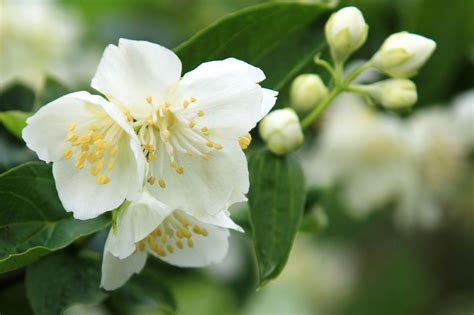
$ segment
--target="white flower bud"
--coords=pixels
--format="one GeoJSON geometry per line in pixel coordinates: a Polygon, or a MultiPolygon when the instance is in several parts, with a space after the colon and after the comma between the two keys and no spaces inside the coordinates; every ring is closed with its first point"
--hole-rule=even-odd
{"type": "Polygon", "coordinates": [[[337,62],[344,62],[351,54],[362,46],[366,40],[368,32],[368,27],[360,10],[354,7],[346,7],[332,14],[325,26],[325,35],[330,47],[333,59],[337,62]]]}
{"type": "Polygon", "coordinates": [[[384,107],[390,109],[398,109],[407,108],[412,106],[416,103],[417,99],[417,95],[416,86],[413,82],[407,79],[390,79],[378,82],[369,86],[369,91],[372,97],[384,107]]]}
{"type": "Polygon", "coordinates": [[[408,78],[416,75],[418,71],[426,62],[436,48],[436,43],[432,40],[422,36],[405,32],[400,32],[391,35],[387,38],[377,53],[372,57],[372,62],[375,67],[393,77],[398,78],[408,78]]]}
{"type": "Polygon", "coordinates": [[[299,119],[293,109],[286,108],[286,109],[275,110],[266,116],[261,122],[259,128],[260,135],[267,145],[270,150],[271,151],[276,154],[281,155],[288,153],[297,149],[303,142],[303,134],[299,119]]]}
{"type": "Polygon", "coordinates": [[[315,74],[303,74],[295,78],[291,86],[290,93],[290,98],[292,106],[299,112],[306,112],[310,110],[319,104],[323,98],[327,96],[328,92],[327,88],[319,76],[315,74]]]}

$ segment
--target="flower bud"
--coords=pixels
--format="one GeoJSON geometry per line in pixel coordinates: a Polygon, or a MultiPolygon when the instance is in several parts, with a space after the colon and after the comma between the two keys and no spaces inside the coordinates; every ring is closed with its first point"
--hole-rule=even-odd
{"type": "Polygon", "coordinates": [[[325,26],[325,35],[330,47],[332,56],[335,62],[344,62],[351,54],[362,46],[366,40],[368,32],[368,27],[360,10],[354,7],[346,7],[332,14],[325,26]]]}
{"type": "Polygon", "coordinates": [[[297,149],[303,142],[303,134],[299,119],[293,109],[286,108],[286,109],[275,110],[266,116],[261,122],[259,128],[260,135],[267,145],[270,150],[271,151],[276,154],[281,155],[288,153],[297,149]]]}
{"type": "Polygon", "coordinates": [[[393,77],[398,78],[408,78],[416,75],[418,71],[425,63],[431,55],[436,47],[436,43],[432,40],[422,36],[405,32],[401,32],[391,35],[387,38],[377,53],[372,57],[372,63],[375,67],[393,77]]]}
{"type": "Polygon", "coordinates": [[[417,95],[416,86],[413,82],[407,79],[389,79],[382,81],[378,82],[369,86],[369,90],[372,97],[383,106],[386,108],[395,110],[398,109],[407,108],[412,106],[416,103],[417,99],[417,95]]]}
{"type": "Polygon", "coordinates": [[[292,106],[299,112],[306,112],[310,110],[319,104],[323,98],[327,97],[328,90],[319,76],[315,74],[303,74],[296,77],[291,86],[290,93],[290,97],[292,106]]]}

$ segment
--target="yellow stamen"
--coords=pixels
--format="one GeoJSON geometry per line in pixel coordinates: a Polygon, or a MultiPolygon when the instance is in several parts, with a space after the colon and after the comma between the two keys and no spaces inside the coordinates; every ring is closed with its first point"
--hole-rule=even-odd
{"type": "Polygon", "coordinates": [[[208,134],[209,130],[207,126],[206,126],[202,128],[201,131],[202,133],[207,134],[208,134]]]}
{"type": "Polygon", "coordinates": [[[162,179],[161,178],[158,182],[160,187],[163,188],[167,187],[166,186],[166,184],[164,180],[162,179]]]}
{"type": "Polygon", "coordinates": [[[194,97],[192,97],[190,98],[191,102],[195,102],[198,100],[194,97]]]}
{"type": "Polygon", "coordinates": [[[205,112],[203,110],[199,110],[197,113],[198,116],[201,117],[205,115],[205,112]]]}
{"type": "Polygon", "coordinates": [[[190,156],[192,156],[192,150],[191,149],[187,149],[186,154],[190,156]]]}
{"type": "Polygon", "coordinates": [[[68,130],[72,132],[73,131],[74,131],[77,125],[75,122],[71,122],[68,126],[68,130]]]}
{"type": "Polygon", "coordinates": [[[189,247],[189,248],[193,248],[193,244],[194,246],[193,241],[192,239],[188,239],[187,242],[187,243],[189,247]]]}
{"type": "Polygon", "coordinates": [[[153,185],[154,184],[156,180],[155,177],[152,176],[148,178],[147,181],[150,185],[153,185]]]}
{"type": "Polygon", "coordinates": [[[214,146],[213,142],[209,141],[205,144],[209,147],[212,148],[214,146]]]}
{"type": "Polygon", "coordinates": [[[182,167],[178,167],[177,169],[176,167],[176,172],[180,175],[182,175],[184,172],[184,168],[182,167]]]}
{"type": "Polygon", "coordinates": [[[252,138],[250,134],[246,134],[246,135],[239,137],[239,144],[242,149],[247,149],[251,142],[252,138]]]}
{"type": "Polygon", "coordinates": [[[220,144],[214,143],[214,148],[217,150],[222,150],[223,148],[224,147],[220,144]]]}
{"type": "Polygon", "coordinates": [[[153,98],[152,100],[152,96],[148,96],[147,98],[146,96],[146,100],[148,104],[152,104],[153,98]]]}
{"type": "Polygon", "coordinates": [[[193,128],[195,126],[195,122],[191,121],[190,121],[188,125],[190,127],[188,128],[193,128]]]}
{"type": "Polygon", "coordinates": [[[183,103],[183,107],[186,109],[189,105],[189,101],[185,100],[183,103]]]}
{"type": "Polygon", "coordinates": [[[169,253],[173,253],[174,251],[174,250],[173,246],[169,244],[167,247],[167,249],[169,253]]]}
{"type": "Polygon", "coordinates": [[[208,234],[208,232],[206,228],[202,227],[200,231],[201,231],[201,236],[202,234],[205,238],[208,234]]]}
{"type": "Polygon", "coordinates": [[[66,159],[70,159],[73,155],[73,150],[69,149],[65,149],[63,153],[63,154],[66,159]]]}
{"type": "Polygon", "coordinates": [[[202,157],[203,159],[207,161],[208,159],[209,161],[209,156],[207,154],[203,154],[202,157]]]}
{"type": "Polygon", "coordinates": [[[108,176],[104,175],[99,175],[97,179],[97,183],[100,185],[106,184],[110,182],[110,178],[108,176]]]}
{"type": "Polygon", "coordinates": [[[176,241],[176,245],[179,249],[183,249],[184,245],[183,247],[183,242],[181,240],[177,240],[179,241],[176,241]]]}
{"type": "Polygon", "coordinates": [[[176,168],[177,166],[177,165],[176,161],[172,161],[170,164],[171,169],[172,168],[176,168]]]}
{"type": "Polygon", "coordinates": [[[148,158],[147,156],[148,161],[153,161],[157,159],[157,156],[155,154],[152,153],[148,154],[148,158]]]}

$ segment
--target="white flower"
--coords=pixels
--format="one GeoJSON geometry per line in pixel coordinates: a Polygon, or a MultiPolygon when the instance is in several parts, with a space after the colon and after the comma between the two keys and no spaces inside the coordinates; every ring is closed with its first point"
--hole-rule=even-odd
{"type": "Polygon", "coordinates": [[[319,104],[328,94],[328,90],[324,83],[318,75],[314,74],[302,74],[295,78],[291,86],[290,93],[291,104],[293,108],[300,112],[306,112],[310,110],[319,104]]]}
{"type": "Polygon", "coordinates": [[[356,96],[348,94],[343,94],[337,99],[326,115],[322,131],[317,144],[304,163],[307,177],[311,184],[322,185],[335,182],[341,184],[341,196],[351,215],[356,218],[365,217],[374,210],[386,204],[404,193],[413,180],[413,172],[407,136],[402,123],[394,117],[385,114],[379,115],[371,109],[356,96]]]}
{"type": "Polygon", "coordinates": [[[465,140],[468,146],[474,147],[474,89],[468,91],[463,93],[456,97],[453,103],[454,112],[456,123],[461,130],[461,134],[465,140]]]}
{"type": "Polygon", "coordinates": [[[34,115],[27,120],[27,125],[23,130],[23,138],[29,148],[36,152],[41,160],[48,162],[53,162],[53,174],[55,179],[57,191],[65,209],[74,213],[75,217],[79,219],[87,219],[95,217],[102,213],[118,207],[126,198],[132,200],[136,197],[142,186],[145,161],[137,137],[125,116],[115,105],[98,96],[93,96],[86,92],[76,92],[62,97],[44,106],[34,115]]]}
{"type": "Polygon", "coordinates": [[[107,239],[104,251],[101,286],[107,290],[113,290],[123,285],[133,274],[141,271],[145,264],[148,253],[170,264],[182,267],[200,267],[219,262],[225,257],[228,249],[228,241],[229,233],[228,228],[243,232],[223,211],[213,216],[207,215],[197,218],[178,210],[173,210],[157,200],[144,190],[138,200],[125,205],[121,210],[116,227],[116,232],[112,228],[107,239]]]}
{"type": "Polygon", "coordinates": [[[66,59],[74,53],[80,32],[80,28],[77,19],[53,1],[41,0],[26,1],[4,0],[0,12],[0,86],[3,86],[15,80],[19,80],[36,88],[40,87],[45,75],[49,74],[69,82],[73,79],[68,74],[68,68],[64,63],[66,59]]]}
{"type": "Polygon", "coordinates": [[[394,110],[406,108],[413,106],[417,100],[417,96],[416,85],[411,81],[407,79],[387,79],[389,80],[380,81],[369,86],[368,87],[371,96],[384,107],[390,109],[394,109],[394,110]]]}
{"type": "MultiPolygon", "coordinates": [[[[265,79],[264,72],[244,62],[232,58],[204,63],[181,78],[181,61],[172,51],[150,42],[120,39],[118,46],[109,45],[106,49],[91,85],[123,110],[137,132],[149,164],[147,171],[147,188],[153,196],[173,209],[184,209],[188,211],[214,214],[223,209],[224,205],[243,200],[249,184],[246,158],[239,144],[239,138],[247,134],[275,103],[276,92],[262,88],[258,83],[265,79]]],[[[243,144],[248,146],[249,138],[243,138],[243,144]]]]}
{"type": "Polygon", "coordinates": [[[391,35],[387,38],[381,47],[372,58],[372,63],[375,67],[393,77],[400,78],[408,78],[416,75],[419,69],[424,65],[436,48],[436,43],[432,40],[417,34],[413,34],[406,32],[401,32],[391,35]]]}
{"type": "Polygon", "coordinates": [[[293,109],[286,108],[286,109],[275,110],[265,117],[260,124],[259,131],[262,138],[273,153],[281,155],[294,151],[303,143],[303,134],[299,119],[293,109]]]}
{"type": "Polygon", "coordinates": [[[332,56],[336,62],[344,62],[351,54],[362,46],[366,40],[368,32],[368,27],[360,10],[354,7],[346,7],[332,14],[325,26],[325,35],[330,47],[332,56]]]}

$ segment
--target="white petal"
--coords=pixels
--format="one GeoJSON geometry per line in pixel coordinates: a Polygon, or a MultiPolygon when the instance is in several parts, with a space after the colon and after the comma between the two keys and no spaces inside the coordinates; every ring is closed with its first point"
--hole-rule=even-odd
{"type": "Polygon", "coordinates": [[[159,200],[175,209],[185,209],[192,214],[204,213],[215,214],[221,210],[236,192],[246,193],[249,185],[247,162],[244,154],[236,141],[221,142],[223,150],[209,152],[209,160],[204,160],[196,154],[191,157],[181,153],[175,155],[178,165],[184,167],[184,173],[180,175],[171,167],[168,155],[161,150],[158,151],[159,158],[151,163],[153,176],[159,179],[163,178],[167,186],[163,188],[157,185],[148,186],[152,194],[159,200]],[[163,163],[163,174],[159,172],[161,163],[163,163]]]}
{"type": "Polygon", "coordinates": [[[201,227],[205,227],[208,232],[207,236],[198,235],[194,234],[192,238],[194,243],[192,248],[186,246],[182,249],[175,249],[173,254],[169,254],[165,257],[158,256],[152,251],[149,252],[160,259],[174,265],[181,267],[201,267],[206,266],[212,263],[217,263],[223,260],[227,253],[228,249],[228,238],[230,234],[227,229],[208,224],[203,223],[189,217],[188,218],[192,223],[198,223],[201,227]]]}
{"type": "Polygon", "coordinates": [[[114,168],[109,172],[110,182],[104,185],[98,185],[96,181],[96,177],[90,174],[91,167],[89,163],[82,169],[76,169],[74,161],[64,159],[57,161],[53,164],[53,173],[58,193],[64,207],[68,211],[74,213],[74,217],[78,219],[89,219],[120,206],[128,195],[136,196],[140,181],[137,172],[137,165],[134,154],[130,148],[130,139],[123,135],[118,144],[119,148],[114,168]]]}
{"type": "Polygon", "coordinates": [[[103,93],[108,97],[118,100],[122,104],[131,108],[142,108],[147,106],[146,102],[146,98],[150,96],[154,98],[163,100],[167,94],[173,90],[180,79],[181,71],[181,63],[178,57],[170,50],[159,45],[144,41],[137,41],[120,39],[118,47],[114,45],[109,45],[104,52],[97,71],[91,83],[92,87],[103,93]]]}
{"type": "MultiPolygon", "coordinates": [[[[261,109],[264,98],[264,90],[257,84],[265,78],[261,70],[237,59],[230,58],[222,61],[215,61],[204,63],[184,76],[180,84],[180,95],[183,100],[193,97],[198,100],[186,110],[182,109],[182,114],[191,119],[201,110],[205,111],[205,116],[198,118],[197,123],[212,129],[219,129],[221,134],[229,138],[235,138],[246,133],[254,127],[267,108],[261,109]]],[[[270,102],[266,102],[265,107],[269,107],[270,102]]]]}
{"type": "Polygon", "coordinates": [[[68,133],[68,125],[72,122],[76,122],[79,126],[94,118],[95,114],[86,109],[87,104],[91,103],[98,106],[98,99],[103,99],[97,96],[92,95],[84,91],[68,94],[44,106],[36,113],[26,120],[27,126],[23,129],[22,134],[24,140],[29,148],[37,153],[39,158],[46,162],[55,161],[63,157],[63,150],[70,145],[65,140],[68,133]]]}
{"type": "Polygon", "coordinates": [[[278,94],[276,91],[264,88],[263,91],[263,99],[261,107],[261,112],[259,118],[258,116],[258,121],[260,120],[268,114],[275,104],[276,102],[276,98],[278,94]]]}
{"type": "Polygon", "coordinates": [[[130,255],[135,251],[137,242],[143,239],[155,229],[171,213],[170,209],[150,195],[147,191],[143,191],[138,200],[129,204],[123,211],[118,221],[115,235],[111,233],[108,239],[108,250],[115,256],[122,259],[130,255]]]}
{"type": "Polygon", "coordinates": [[[221,211],[215,215],[211,216],[213,215],[203,214],[199,215],[199,221],[219,227],[225,228],[228,229],[232,229],[243,233],[245,231],[231,219],[229,215],[227,215],[225,211],[221,211]]]}
{"type": "Polygon", "coordinates": [[[106,290],[115,290],[125,284],[134,273],[138,273],[142,270],[146,263],[147,255],[148,255],[146,251],[137,251],[131,255],[124,259],[120,259],[112,255],[107,249],[109,240],[112,234],[112,231],[110,231],[104,251],[102,266],[101,286],[106,290]]]}

